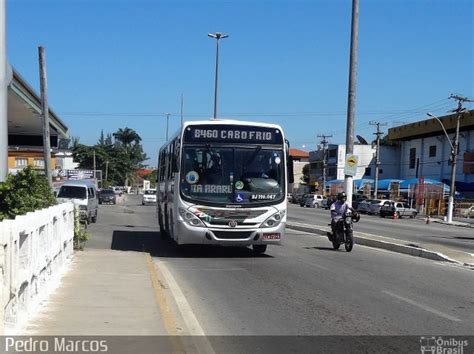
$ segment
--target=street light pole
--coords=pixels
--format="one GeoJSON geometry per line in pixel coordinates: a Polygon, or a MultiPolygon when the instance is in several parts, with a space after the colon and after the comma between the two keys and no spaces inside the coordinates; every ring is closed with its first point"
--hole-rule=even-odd
{"type": "Polygon", "coordinates": [[[0,0],[0,182],[5,181],[8,173],[8,121],[7,117],[8,85],[7,71],[6,38],[6,0],[0,0]]]}
{"type": "Polygon", "coordinates": [[[227,36],[229,35],[217,32],[215,33],[209,33],[208,36],[216,39],[216,53],[215,70],[214,101],[214,109],[213,120],[217,119],[217,102],[218,80],[218,76],[219,54],[219,40],[222,39],[229,37],[227,36]]]}
{"type": "Polygon", "coordinates": [[[450,192],[448,201],[447,222],[452,224],[452,220],[454,208],[455,185],[456,171],[456,163],[458,151],[459,138],[460,120],[462,114],[461,110],[457,110],[458,112],[456,122],[456,127],[454,139],[454,143],[452,143],[450,138],[442,122],[439,118],[435,116],[431,113],[427,113],[428,116],[433,118],[438,121],[442,128],[447,138],[451,148],[451,169],[450,188],[450,192]]]}

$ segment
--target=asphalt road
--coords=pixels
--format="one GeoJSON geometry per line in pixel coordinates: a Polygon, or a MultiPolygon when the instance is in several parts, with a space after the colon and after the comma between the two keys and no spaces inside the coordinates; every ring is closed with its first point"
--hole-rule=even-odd
{"type": "MultiPolygon", "coordinates": [[[[428,224],[422,219],[415,219],[405,218],[394,220],[387,218],[380,218],[379,216],[362,214],[360,222],[354,225],[355,231],[365,232],[376,235],[390,237],[409,241],[413,243],[439,244],[470,253],[474,253],[474,229],[462,227],[433,223],[428,224]]],[[[288,213],[288,220],[291,221],[322,226],[327,226],[330,221],[330,211],[319,208],[307,208],[294,204],[289,204],[288,213]]]]}
{"type": "MultiPolygon", "coordinates": [[[[474,335],[474,271],[457,266],[356,245],[351,253],[333,250],[325,238],[288,230],[283,246],[270,246],[265,255],[255,257],[248,248],[209,247],[195,246],[179,248],[168,241],[159,238],[154,206],[141,206],[137,196],[127,196],[125,203],[114,206],[100,206],[98,223],[90,225],[89,230],[93,236],[85,246],[89,248],[106,248],[151,253],[157,266],[167,268],[190,306],[178,316],[191,313],[206,335],[226,336],[307,335],[381,335],[385,336],[468,335],[474,335]]],[[[304,220],[311,215],[319,215],[320,211],[298,208],[290,208],[291,218],[301,209],[305,216],[299,216],[297,220],[304,220]]],[[[396,223],[416,230],[426,227],[411,220],[403,220],[396,223]]],[[[393,226],[389,220],[366,221],[372,230],[381,223],[393,226]]],[[[371,337],[360,337],[358,344],[365,348],[371,337]]],[[[391,349],[398,351],[402,342],[391,349]]]]}

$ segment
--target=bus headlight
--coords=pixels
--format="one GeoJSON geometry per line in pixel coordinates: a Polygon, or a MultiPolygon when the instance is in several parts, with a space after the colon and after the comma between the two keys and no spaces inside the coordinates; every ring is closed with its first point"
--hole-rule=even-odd
{"type": "Polygon", "coordinates": [[[195,215],[187,210],[182,208],[179,208],[179,213],[186,223],[192,226],[197,227],[204,227],[204,225],[200,219],[195,215]]]}
{"type": "Polygon", "coordinates": [[[269,228],[278,226],[283,218],[285,214],[285,211],[279,211],[268,218],[262,223],[261,227],[264,228],[269,228]]]}

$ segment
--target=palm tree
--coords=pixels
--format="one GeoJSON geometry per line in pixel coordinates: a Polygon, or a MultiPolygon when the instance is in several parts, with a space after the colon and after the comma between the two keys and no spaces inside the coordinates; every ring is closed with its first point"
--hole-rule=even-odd
{"type": "Polygon", "coordinates": [[[113,135],[117,141],[118,141],[126,147],[128,147],[132,145],[132,143],[137,144],[141,141],[141,137],[132,129],[127,127],[123,129],[119,128],[113,135]]]}

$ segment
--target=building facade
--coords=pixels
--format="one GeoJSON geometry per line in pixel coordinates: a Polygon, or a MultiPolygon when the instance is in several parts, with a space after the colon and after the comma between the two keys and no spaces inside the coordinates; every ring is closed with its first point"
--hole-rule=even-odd
{"type": "MultiPolygon", "coordinates": [[[[8,106],[7,112],[8,124],[8,172],[14,173],[28,166],[30,166],[39,171],[44,173],[43,137],[42,139],[43,129],[41,115],[41,102],[40,97],[14,69],[12,79],[8,86],[8,96],[7,100],[8,106]]],[[[51,162],[51,169],[53,170],[57,167],[57,163],[55,155],[58,151],[59,141],[68,137],[68,128],[54,112],[50,108],[49,112],[50,126],[51,162]]]]}
{"type": "MultiPolygon", "coordinates": [[[[380,145],[379,158],[380,163],[379,166],[379,180],[384,179],[399,179],[400,173],[400,150],[399,146],[395,145],[380,145]]],[[[374,157],[371,161],[364,174],[363,178],[375,179],[376,165],[375,151],[374,153],[374,157]]]]}
{"type": "MultiPolygon", "coordinates": [[[[329,144],[326,153],[327,154],[326,181],[335,180],[341,180],[345,178],[344,171],[346,156],[346,148],[345,144],[329,144]]],[[[375,148],[370,145],[361,145],[354,145],[354,155],[358,155],[358,163],[357,172],[353,179],[360,179],[364,177],[375,155],[375,148]]],[[[309,152],[309,160],[311,165],[310,170],[310,184],[320,185],[322,181],[323,171],[323,149],[319,148],[318,150],[309,152]]]]}
{"type": "MultiPolygon", "coordinates": [[[[439,122],[433,118],[389,129],[388,139],[400,145],[399,160],[399,175],[401,179],[420,178],[430,178],[450,184],[451,174],[451,145],[439,122]]],[[[455,181],[463,183],[474,183],[474,109],[463,114],[460,120],[460,132],[455,181]]],[[[452,141],[456,125],[456,114],[439,117],[452,141]]]]}
{"type": "Polygon", "coordinates": [[[309,153],[305,151],[297,149],[291,148],[289,150],[290,157],[291,155],[293,159],[293,165],[294,183],[289,185],[289,193],[295,193],[301,190],[301,189],[305,189],[306,186],[303,180],[303,169],[305,165],[309,163],[309,153]]]}

